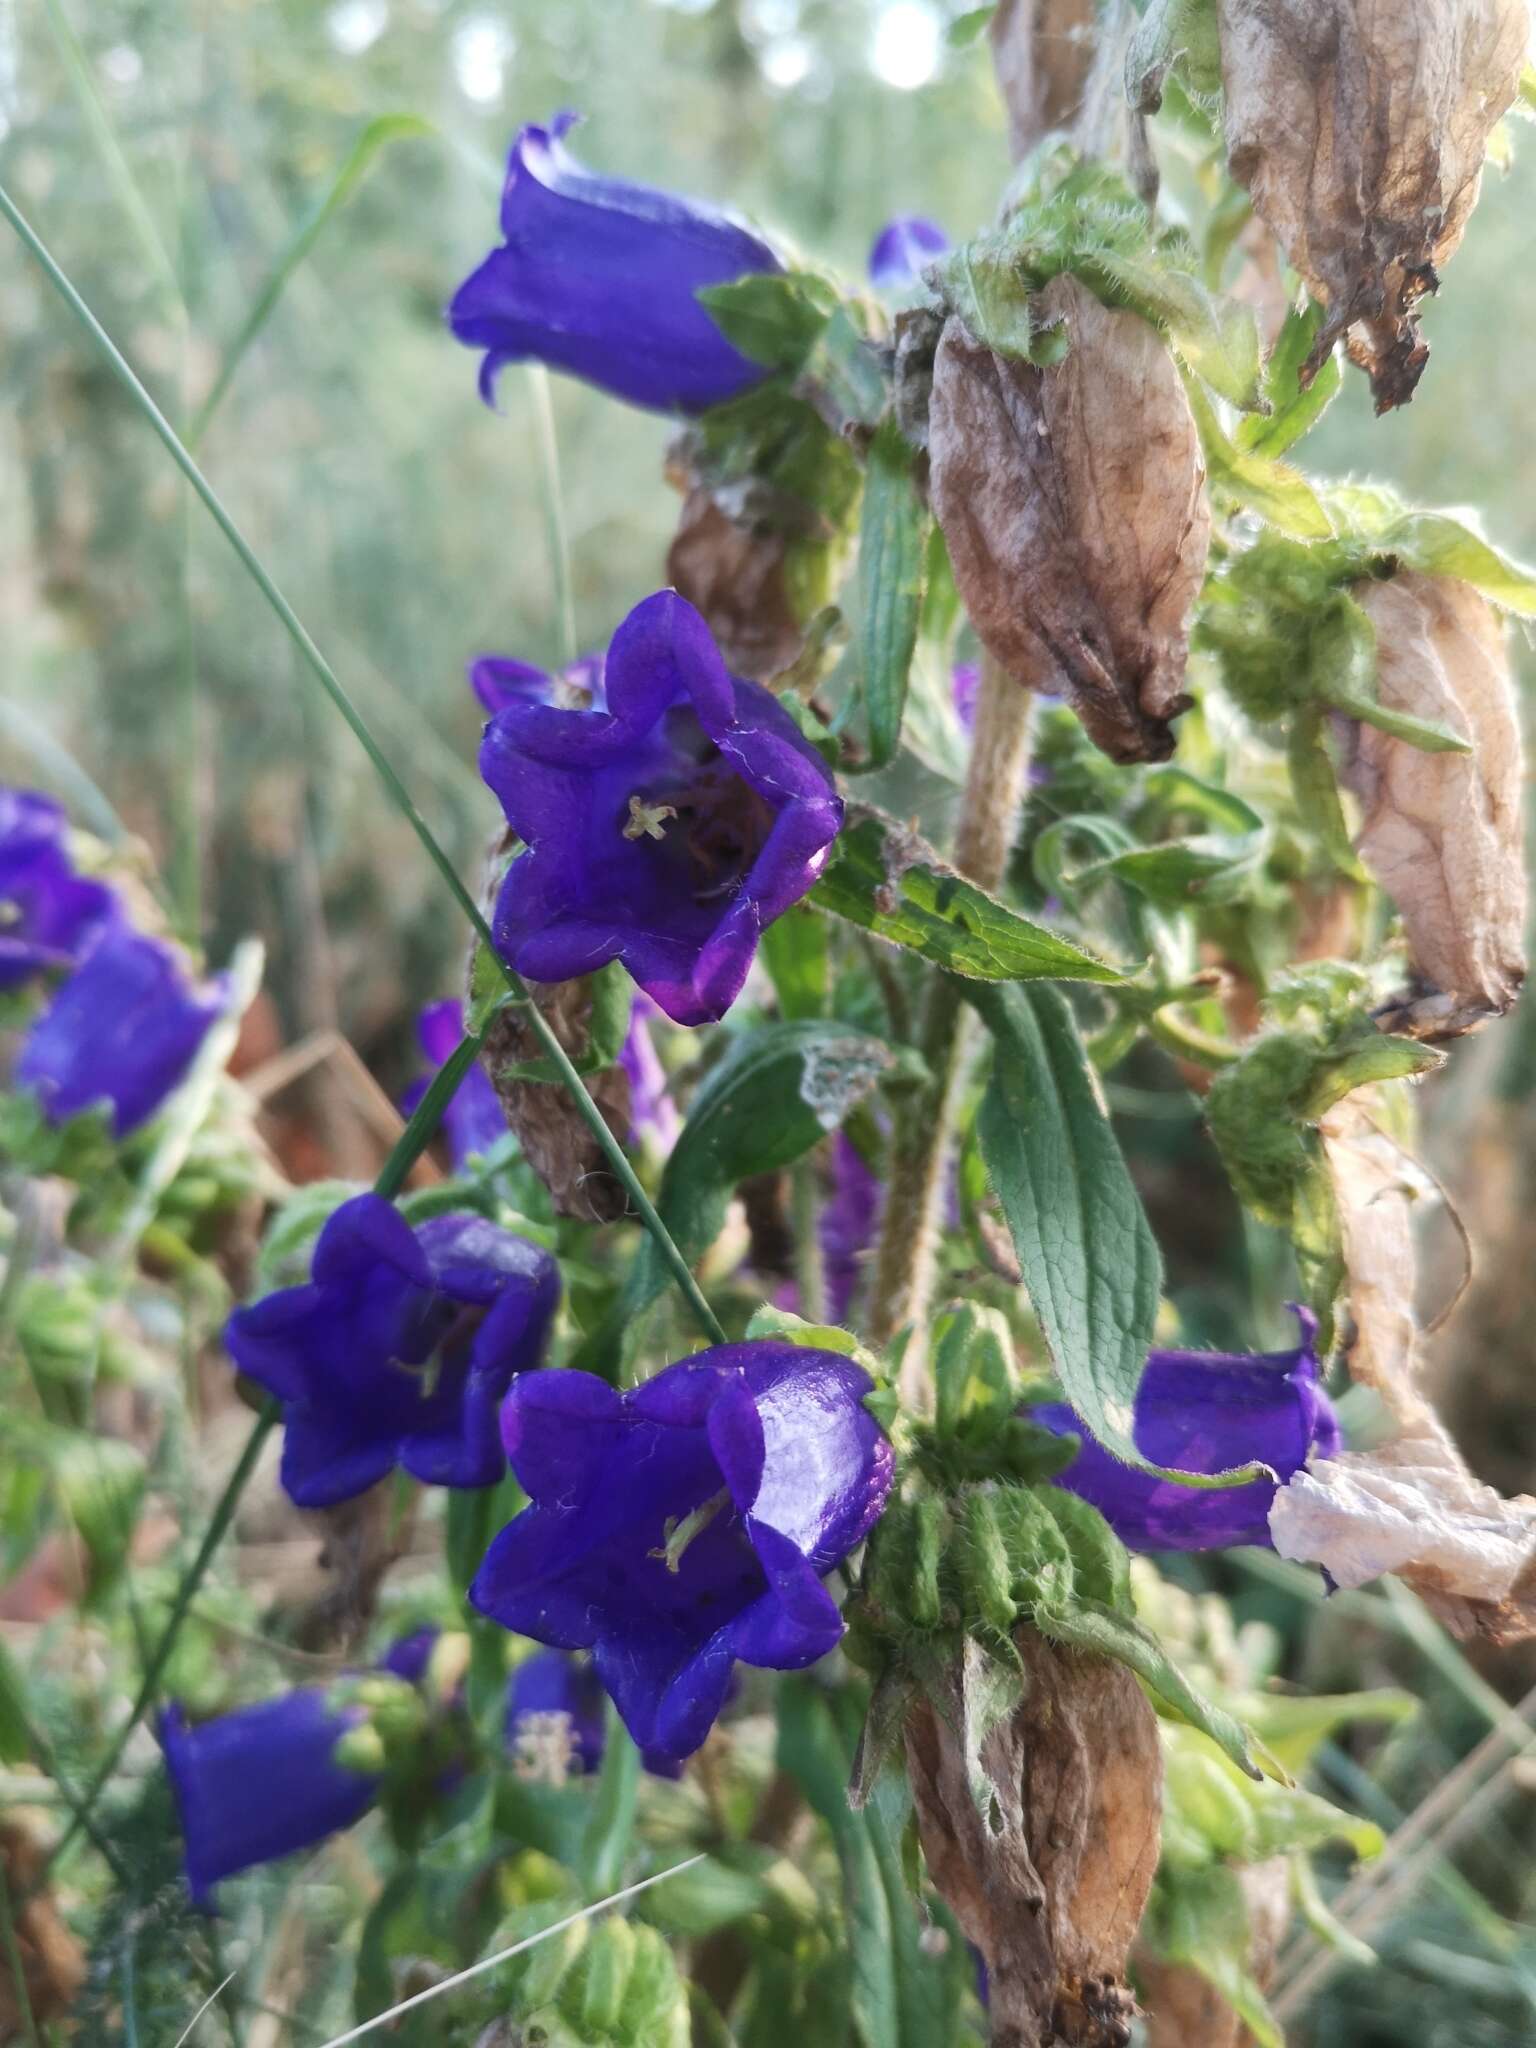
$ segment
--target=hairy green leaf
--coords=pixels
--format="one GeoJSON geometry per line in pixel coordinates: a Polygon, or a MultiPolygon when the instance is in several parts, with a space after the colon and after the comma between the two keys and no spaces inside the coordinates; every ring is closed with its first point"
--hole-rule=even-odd
{"type": "Polygon", "coordinates": [[[858,652],[869,739],[869,766],[876,769],[891,761],[899,742],[909,676],[921,610],[929,515],[918,494],[912,469],[913,453],[893,418],[887,418],[875,433],[867,458],[859,549],[860,617],[858,652]]]}

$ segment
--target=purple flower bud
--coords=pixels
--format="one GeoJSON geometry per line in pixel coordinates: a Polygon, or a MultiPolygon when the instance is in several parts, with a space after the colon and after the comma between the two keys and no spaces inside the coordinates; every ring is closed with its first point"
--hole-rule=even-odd
{"type": "Polygon", "coordinates": [[[115,924],[106,931],[28,1030],[15,1066],[15,1083],[34,1090],[47,1120],[57,1125],[97,1103],[109,1105],[114,1135],[120,1139],[148,1120],[181,1082],[210,1027],[226,1008],[230,992],[223,976],[196,987],[187,978],[183,956],[169,945],[115,924]]]}
{"type": "Polygon", "coordinates": [[[333,1708],[323,1688],[298,1691],[189,1726],[179,1705],[170,1705],[160,1719],[160,1735],[183,1830],[186,1875],[194,1904],[211,1910],[213,1887],[223,1878],[315,1844],[360,1819],[378,1791],[378,1777],[344,1767],[334,1756],[336,1742],[363,1719],[361,1708],[333,1708]]]}
{"type": "MultiPolygon", "coordinates": [[[[487,1154],[508,1129],[493,1085],[478,1061],[465,1072],[444,1113],[442,1124],[454,1170],[462,1171],[473,1158],[487,1154]]],[[[425,1007],[418,1017],[418,1039],[434,1069],[443,1066],[463,1038],[463,1005],[453,997],[425,1007]]],[[[401,1112],[409,1117],[419,1105],[429,1084],[426,1080],[411,1084],[401,1099],[401,1112]]]]}
{"type": "Polygon", "coordinates": [[[920,282],[922,270],[951,246],[947,234],[935,221],[918,215],[898,215],[888,222],[875,238],[868,256],[869,279],[879,290],[905,292],[920,282]]]}
{"type": "Polygon", "coordinates": [[[681,1129],[681,1117],[671,1097],[669,1077],[657,1053],[647,1023],[648,1016],[658,1014],[656,1005],[644,993],[636,992],[626,1036],[619,1053],[619,1063],[630,1080],[631,1134],[649,1133],[661,1150],[669,1153],[681,1129]]]}
{"type": "Polygon", "coordinates": [[[616,958],[672,1019],[691,1026],[721,1018],[743,985],[762,930],[812,888],[842,823],[842,808],[830,773],[789,716],[763,687],[730,676],[702,617],[673,591],[661,591],[636,606],[614,636],[606,664],[608,710],[576,712],[525,702],[510,702],[489,724],[480,754],[481,772],[528,851],[513,862],[501,886],[492,927],[499,952],[517,972],[539,982],[567,981],[616,958]]]}
{"type": "Polygon", "coordinates": [[[79,877],[72,867],[65,842],[66,819],[60,806],[41,794],[0,788],[0,991],[16,988],[40,972],[75,965],[120,912],[116,895],[107,885],[79,877]]]}
{"type": "Polygon", "coordinates": [[[480,393],[490,403],[497,374],[506,363],[535,359],[585,380],[631,403],[659,411],[698,412],[736,396],[768,374],[728,342],[696,295],[699,289],[782,268],[769,246],[722,212],[645,186],[592,174],[565,150],[562,139],[578,117],[563,112],[547,127],[525,126],[511,149],[501,208],[502,243],[458,290],[447,315],[458,340],[486,351],[480,374],[480,393]]]}
{"type": "Polygon", "coordinates": [[[722,1706],[735,1660],[773,1669],[802,1669],[833,1647],[844,1631],[840,1613],[820,1580],[864,1538],[882,1510],[892,1479],[892,1447],[863,1405],[870,1377],[844,1356],[763,1340],[706,1349],[623,1396],[593,1376],[572,1371],[527,1373],[513,1385],[502,1412],[503,1433],[512,1466],[533,1503],[495,1538],[470,1591],[471,1603],[506,1627],[558,1648],[592,1648],[597,1673],[641,1749],[680,1760],[699,1747],[722,1706]]]}
{"type": "Polygon", "coordinates": [[[489,714],[494,715],[510,703],[523,702],[558,705],[563,708],[606,710],[604,679],[605,655],[590,652],[556,674],[510,657],[483,655],[470,664],[469,675],[472,691],[489,714]]]}
{"type": "Polygon", "coordinates": [[[550,1254],[475,1215],[436,1216],[413,1229],[387,1201],[369,1192],[340,1205],[316,1239],[311,1282],[273,1293],[230,1316],[224,1339],[237,1368],[277,1397],[284,1405],[283,1486],[298,1505],[316,1508],[354,1497],[398,1465],[425,1483],[469,1488],[494,1484],[505,1470],[495,1411],[513,1376],[539,1363],[559,1295],[559,1275],[550,1254]]]}
{"type": "Polygon", "coordinates": [[[1028,1409],[1029,1418],[1058,1434],[1081,1434],[1082,1450],[1055,1482],[1091,1503],[1132,1550],[1204,1550],[1246,1545],[1270,1546],[1268,1517],[1277,1489],[1313,1458],[1332,1457],[1342,1440],[1334,1409],[1319,1383],[1314,1315],[1293,1304],[1302,1336],[1295,1351],[1262,1355],[1151,1351],[1136,1397],[1133,1436],[1138,1449],[1153,1464],[1206,1475],[1261,1460],[1277,1477],[1232,1488],[1199,1490],[1182,1487],[1121,1463],[1091,1437],[1073,1409],[1062,1402],[1028,1409]]]}
{"type": "Polygon", "coordinates": [[[952,703],[961,725],[968,734],[973,731],[980,686],[980,667],[978,663],[962,662],[954,665],[952,671],[952,703]]]}

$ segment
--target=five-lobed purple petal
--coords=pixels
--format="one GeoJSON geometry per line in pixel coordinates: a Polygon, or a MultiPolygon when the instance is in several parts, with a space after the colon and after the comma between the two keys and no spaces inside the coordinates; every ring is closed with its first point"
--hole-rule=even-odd
{"type": "Polygon", "coordinates": [[[505,1470],[496,1409],[514,1374],[535,1367],[542,1355],[559,1296],[559,1274],[549,1253],[475,1215],[443,1215],[413,1227],[383,1198],[369,1192],[344,1203],[329,1217],[316,1242],[310,1282],[278,1291],[232,1313],[226,1329],[226,1346],[239,1369],[278,1398],[284,1409],[283,1485],[297,1505],[327,1506],[359,1494],[398,1465],[424,1483],[470,1488],[496,1484],[505,1470]]]}
{"type": "Polygon", "coordinates": [[[762,930],[813,887],[842,823],[842,806],[828,769],[777,701],[761,685],[731,677],[700,613],[673,591],[661,591],[637,605],[615,633],[606,662],[607,710],[581,712],[511,701],[488,725],[480,756],[481,772],[527,850],[509,867],[495,906],[493,932],[499,952],[517,972],[537,981],[569,980],[616,958],[674,1022],[695,1025],[721,1018],[744,984],[762,930]]]}
{"type": "Polygon", "coordinates": [[[720,1346],[673,1365],[627,1395],[574,1370],[525,1374],[511,1387],[501,1419],[509,1459],[532,1504],[495,1538],[470,1591],[471,1603],[509,1629],[562,1649],[591,1648],[597,1672],[640,1748],[679,1760],[699,1748],[721,1708],[736,1660],[773,1669],[802,1669],[833,1647],[843,1633],[840,1613],[821,1580],[863,1539],[882,1511],[892,1481],[892,1447],[863,1404],[871,1379],[847,1357],[768,1340],[720,1346]]]}
{"type": "Polygon", "coordinates": [[[594,174],[572,157],[562,141],[577,116],[562,112],[546,127],[529,125],[519,133],[510,154],[499,219],[504,240],[458,289],[447,314],[456,339],[485,351],[479,380],[488,403],[503,365],[533,359],[583,379],[635,405],[660,411],[698,412],[737,396],[768,374],[728,342],[696,295],[700,289],[782,269],[769,245],[723,212],[638,184],[594,174]]]}
{"type": "Polygon", "coordinates": [[[1055,1482],[1093,1504],[1129,1548],[1198,1550],[1270,1544],[1268,1514],[1277,1489],[1312,1459],[1332,1456],[1341,1443],[1338,1420],[1320,1381],[1314,1345],[1316,1318],[1297,1306],[1302,1341],[1290,1352],[1254,1355],[1163,1351],[1150,1352],[1135,1402],[1133,1434],[1138,1449],[1152,1464],[1209,1475],[1261,1460],[1277,1477],[1222,1489],[1190,1489],[1126,1465],[1097,1443],[1069,1404],[1042,1404],[1026,1411],[1032,1420],[1057,1433],[1081,1435],[1082,1449],[1055,1482]]]}

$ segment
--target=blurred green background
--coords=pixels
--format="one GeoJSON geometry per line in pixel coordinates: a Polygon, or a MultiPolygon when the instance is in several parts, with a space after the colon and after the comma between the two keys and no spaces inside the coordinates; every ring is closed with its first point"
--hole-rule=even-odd
{"type": "MultiPolygon", "coordinates": [[[[415,117],[382,137],[236,368],[198,451],[235,515],[408,773],[424,809],[469,864],[493,815],[472,767],[478,719],[462,679],[467,658],[488,649],[555,661],[564,639],[551,545],[557,524],[569,549],[576,643],[590,645],[658,581],[677,502],[659,475],[669,428],[569,382],[507,372],[498,416],[475,399],[475,361],[443,328],[442,305],[493,240],[500,164],[517,125],[571,105],[588,117],[575,145],[594,165],[731,203],[856,274],[873,233],[894,210],[922,209],[958,236],[987,219],[1009,166],[985,42],[952,50],[944,34],[960,0],[33,0],[0,3],[0,174],[177,423],[192,423],[282,257],[380,116],[415,117]]],[[[6,702],[0,773],[70,791],[75,762],[163,867],[177,924],[221,956],[241,930],[262,929],[272,948],[269,978],[289,1034],[337,1021],[369,1055],[396,1044],[404,1007],[453,982],[455,948],[423,861],[378,799],[355,746],[298,676],[275,624],[19,248],[0,251],[4,459],[0,469],[0,606],[6,702]]],[[[1435,358],[1413,407],[1378,423],[1356,378],[1305,450],[1314,467],[1385,474],[1419,502],[1480,504],[1495,538],[1518,554],[1536,551],[1526,447],[1536,412],[1521,347],[1536,290],[1522,247],[1536,199],[1536,151],[1489,187],[1427,323],[1435,358]]]]}

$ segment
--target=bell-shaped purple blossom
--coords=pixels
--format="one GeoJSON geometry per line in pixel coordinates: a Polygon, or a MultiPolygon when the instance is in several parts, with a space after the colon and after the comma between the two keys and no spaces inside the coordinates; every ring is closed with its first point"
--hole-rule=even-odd
{"type": "Polygon", "coordinates": [[[950,247],[949,237],[935,221],[918,215],[897,215],[883,227],[872,244],[868,259],[869,279],[879,290],[903,293],[919,283],[923,270],[950,247]]]}
{"type": "Polygon", "coordinates": [[[160,1719],[160,1735],[182,1826],[186,1875],[194,1904],[210,1909],[214,1885],[224,1878],[313,1845],[356,1822],[372,1804],[379,1787],[379,1777],[349,1768],[336,1758],[336,1742],[364,1718],[362,1708],[333,1706],[325,1689],[309,1687],[190,1726],[178,1704],[170,1706],[160,1719]]]}
{"type": "Polygon", "coordinates": [[[883,1201],[882,1185],[847,1135],[840,1130],[833,1141],[831,1191],[819,1217],[819,1235],[825,1278],[828,1314],[835,1323],[846,1319],[866,1263],[866,1257],[874,1240],[883,1201]]]}
{"type": "Polygon", "coordinates": [[[730,675],[701,615],[674,591],[661,591],[639,604],[617,630],[607,656],[607,711],[575,712],[532,703],[509,703],[490,723],[480,752],[481,771],[527,851],[512,863],[501,886],[492,925],[498,951],[517,972],[539,981],[569,980],[616,958],[674,1021],[692,1026],[721,1018],[745,981],[762,930],[812,888],[840,828],[843,808],[825,764],[769,691],[730,675]]]}
{"type": "Polygon", "coordinates": [[[669,1078],[653,1043],[647,1019],[657,1013],[657,1006],[642,992],[636,992],[626,1036],[619,1052],[619,1061],[630,1081],[631,1135],[650,1137],[661,1152],[670,1152],[681,1129],[681,1117],[671,1096],[669,1078]]]}
{"type": "Polygon", "coordinates": [[[281,1481],[298,1506],[319,1507],[354,1497],[398,1465],[424,1483],[473,1488],[497,1483],[505,1469],[495,1410],[515,1374],[538,1365],[558,1300],[559,1274],[549,1253],[477,1216],[449,1214],[410,1226],[389,1202],[369,1192],[340,1205],[317,1237],[309,1283],[277,1291],[233,1313],[226,1327],[226,1346],[239,1369],[282,1401],[285,1426],[281,1481]]]}
{"type": "Polygon", "coordinates": [[[590,652],[555,673],[511,657],[483,655],[469,665],[469,680],[475,696],[488,713],[493,716],[511,703],[534,703],[554,705],[567,709],[607,709],[604,681],[605,654],[590,652]]]}
{"type": "Polygon", "coordinates": [[[1314,1345],[1316,1317],[1296,1306],[1302,1340],[1293,1351],[1260,1355],[1159,1351],[1150,1352],[1134,1405],[1133,1441],[1150,1463],[1193,1473],[1212,1474],[1260,1460],[1277,1477],[1222,1489],[1189,1489],[1126,1465],[1097,1443],[1071,1407],[1061,1402],[1030,1408],[1029,1418],[1058,1434],[1080,1434],[1083,1447],[1055,1482],[1091,1503],[1132,1550],[1202,1550],[1271,1543],[1267,1518],[1278,1488],[1312,1459],[1332,1457],[1341,1442],[1338,1419],[1320,1381],[1314,1345]]]}
{"type": "Polygon", "coordinates": [[[773,1669],[802,1669],[835,1645],[844,1624],[821,1580],[865,1537],[883,1509],[892,1479],[892,1447],[864,1405],[871,1379],[846,1357],[770,1340],[706,1349],[623,1396],[595,1377],[574,1371],[543,1371],[515,1381],[502,1411],[503,1432],[511,1465],[532,1503],[495,1538],[470,1591],[471,1603],[506,1627],[560,1649],[591,1648],[598,1675],[640,1748],[670,1758],[684,1758],[701,1744],[723,1704],[735,1660],[773,1669]]]}
{"type": "Polygon", "coordinates": [[[196,986],[188,978],[184,956],[165,943],[114,923],[94,944],[77,970],[63,983],[26,1033],[14,1070],[16,1085],[33,1090],[47,1119],[57,1125],[98,1103],[109,1108],[113,1133],[120,1139],[144,1123],[160,1108],[184,1078],[209,1029],[229,1004],[228,984],[222,976],[196,986]]]}
{"type": "Polygon", "coordinates": [[[569,154],[562,140],[577,117],[563,112],[547,127],[527,126],[518,135],[510,155],[499,217],[504,240],[456,292],[448,319],[458,340],[483,350],[480,391],[489,403],[503,365],[533,359],[583,379],[635,405],[664,412],[698,412],[736,396],[768,374],[729,343],[696,295],[700,289],[782,269],[770,247],[738,222],[713,208],[637,184],[592,173],[569,154]]]}
{"type": "MultiPolygon", "coordinates": [[[[487,1155],[508,1129],[492,1082],[477,1061],[466,1070],[443,1115],[441,1126],[455,1171],[463,1171],[475,1157],[487,1155]]],[[[452,997],[424,1007],[418,1018],[418,1038],[424,1052],[435,1068],[440,1068],[456,1050],[463,1037],[463,1005],[452,997]]],[[[424,1080],[411,1084],[401,1099],[402,1113],[412,1116],[430,1085],[424,1080]]]]}
{"type": "Polygon", "coordinates": [[[116,893],[105,884],[76,874],[67,850],[65,814],[57,804],[39,793],[0,788],[0,991],[16,988],[42,972],[69,968],[78,962],[120,913],[116,893]]]}

